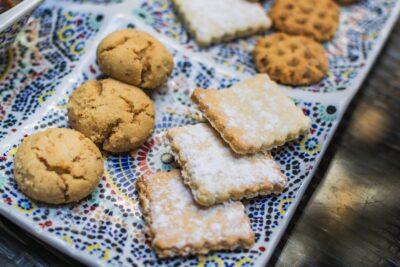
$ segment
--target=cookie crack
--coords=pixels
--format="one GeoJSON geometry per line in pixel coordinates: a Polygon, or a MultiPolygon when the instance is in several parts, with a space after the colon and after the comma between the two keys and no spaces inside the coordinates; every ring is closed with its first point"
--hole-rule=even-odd
{"type": "Polygon", "coordinates": [[[59,188],[63,191],[65,201],[68,202],[69,200],[69,186],[64,177],[62,176],[60,176],[60,182],[61,180],[64,186],[64,188],[60,188],[62,187],[59,188]]]}
{"type": "Polygon", "coordinates": [[[125,43],[134,38],[135,37],[127,37],[125,36],[124,38],[119,41],[109,47],[105,48],[101,51],[101,55],[102,54],[106,52],[109,52],[119,47],[120,46],[124,45],[125,43]]]}
{"type": "Polygon", "coordinates": [[[121,100],[125,102],[125,103],[128,107],[128,108],[127,112],[132,113],[133,113],[135,108],[134,103],[133,103],[127,99],[123,96],[120,95],[119,97],[121,100]]]}
{"type": "Polygon", "coordinates": [[[80,162],[81,161],[81,157],[78,155],[79,156],[75,156],[72,161],[72,162],[76,163],[74,162],[80,162]]]}
{"type": "MultiPolygon", "coordinates": [[[[56,173],[59,177],[61,182],[63,183],[64,187],[59,186],[59,189],[62,191],[65,201],[68,201],[69,199],[69,186],[64,177],[63,178],[63,174],[67,174],[72,176],[73,177],[70,173],[70,170],[67,166],[66,168],[58,166],[51,166],[45,158],[41,156],[37,153],[35,153],[38,160],[45,166],[46,170],[52,172],[56,173]]],[[[37,150],[40,150],[36,148],[35,150],[39,151],[37,150]]]]}
{"type": "Polygon", "coordinates": [[[123,123],[124,122],[120,119],[117,119],[116,121],[108,126],[106,132],[105,132],[103,141],[101,143],[101,147],[105,148],[104,147],[106,143],[111,143],[110,140],[111,136],[115,134],[119,127],[121,123],[123,123]]]}
{"type": "MultiPolygon", "coordinates": [[[[38,147],[33,147],[33,150],[36,150],[35,154],[37,159],[43,164],[46,169],[46,171],[53,172],[59,176],[61,182],[63,183],[64,187],[59,186],[60,190],[63,192],[64,198],[66,202],[69,201],[69,185],[63,175],[65,174],[70,176],[71,177],[76,180],[87,180],[84,176],[80,175],[74,175],[71,173],[71,169],[69,167],[53,166],[52,165],[48,163],[47,159],[43,157],[39,154],[40,150],[38,147]]],[[[73,158],[72,162],[79,162],[83,159],[78,155],[73,158]]]]}
{"type": "Polygon", "coordinates": [[[141,114],[142,113],[144,113],[149,117],[153,119],[154,119],[154,115],[149,113],[147,110],[147,109],[150,105],[151,104],[146,104],[141,107],[142,108],[135,109],[135,105],[123,96],[119,96],[126,104],[129,108],[128,112],[132,114],[132,121],[130,122],[134,123],[135,122],[135,118],[141,114]]]}
{"type": "Polygon", "coordinates": [[[98,90],[98,96],[101,96],[103,94],[104,90],[103,81],[99,81],[97,82],[98,84],[98,88],[97,86],[98,90]]]}
{"type": "Polygon", "coordinates": [[[148,112],[147,113],[147,108],[151,105],[149,104],[145,104],[140,107],[141,108],[136,109],[134,104],[124,97],[123,96],[119,96],[121,100],[123,100],[129,108],[130,109],[126,111],[130,113],[133,115],[133,122],[135,117],[136,117],[142,113],[145,113],[148,117],[153,118],[154,118],[154,115],[153,115],[148,112]]]}
{"type": "MultiPolygon", "coordinates": [[[[88,110],[86,109],[92,110],[96,109],[102,106],[103,106],[107,105],[103,103],[98,103],[99,101],[98,102],[99,97],[103,94],[104,89],[103,82],[101,81],[96,81],[97,85],[98,85],[96,88],[97,93],[97,97],[83,97],[77,100],[74,100],[74,103],[78,106],[79,110],[88,110]]],[[[76,115],[80,116],[78,117],[83,117],[83,113],[85,113],[83,111],[76,115]]]]}
{"type": "Polygon", "coordinates": [[[137,120],[136,119],[139,115],[143,113],[147,115],[148,116],[152,117],[153,116],[146,111],[148,106],[150,105],[146,105],[138,109],[134,110],[132,114],[133,114],[133,122],[137,120]]]}
{"type": "Polygon", "coordinates": [[[103,147],[108,144],[111,144],[111,140],[110,140],[115,133],[119,130],[121,124],[123,123],[127,123],[140,124],[140,120],[137,119],[138,116],[143,113],[147,116],[154,119],[154,115],[150,114],[147,110],[150,105],[151,104],[145,104],[143,105],[139,108],[135,108],[135,107],[134,103],[133,103],[123,96],[119,95],[118,97],[123,101],[124,101],[127,107],[128,108],[124,111],[129,113],[132,117],[130,121],[124,121],[124,120],[120,118],[116,119],[113,123],[109,125],[104,133],[104,138],[101,143],[101,147],[103,147]]]}
{"type": "Polygon", "coordinates": [[[153,46],[153,42],[149,41],[147,41],[147,46],[146,46],[137,52],[137,58],[143,66],[141,73],[140,87],[141,86],[143,86],[148,77],[151,73],[152,72],[151,65],[148,60],[145,59],[146,53],[148,49],[152,46],[153,46]]]}

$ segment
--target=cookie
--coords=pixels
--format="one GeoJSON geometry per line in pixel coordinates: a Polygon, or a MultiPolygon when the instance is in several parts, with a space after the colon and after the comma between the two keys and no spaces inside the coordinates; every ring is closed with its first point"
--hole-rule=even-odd
{"type": "Polygon", "coordinates": [[[324,42],[333,38],[337,30],[339,22],[340,10],[337,4],[332,0],[276,0],[273,5],[269,13],[274,25],[275,29],[293,35],[304,35],[312,38],[320,42],[324,42]]]}
{"type": "Polygon", "coordinates": [[[99,81],[90,80],[79,87],[72,94],[68,103],[68,116],[71,126],[82,133],[93,141],[97,145],[104,150],[113,153],[121,153],[131,151],[140,146],[150,135],[154,127],[154,108],[153,103],[145,93],[139,88],[111,79],[107,79],[99,81]]]}
{"type": "Polygon", "coordinates": [[[250,248],[254,243],[254,234],[252,231],[249,220],[244,211],[244,205],[240,202],[229,202],[211,207],[207,208],[201,207],[194,202],[189,190],[182,182],[181,174],[177,169],[170,172],[162,172],[140,177],[137,181],[136,186],[139,193],[139,198],[148,230],[148,233],[152,240],[151,244],[159,257],[185,256],[191,254],[205,254],[210,251],[219,250],[233,250],[237,248],[250,248]]]}
{"type": "Polygon", "coordinates": [[[20,190],[32,199],[49,204],[61,204],[65,203],[76,202],[86,197],[96,188],[103,173],[103,160],[100,152],[93,142],[80,133],[71,129],[53,128],[26,137],[18,149],[14,161],[14,176],[20,190]]]}
{"type": "Polygon", "coordinates": [[[239,37],[249,36],[267,30],[271,24],[270,20],[261,5],[244,0],[171,0],[175,8],[182,19],[187,29],[195,40],[201,46],[207,46],[225,41],[229,41],[239,37]]]}
{"type": "Polygon", "coordinates": [[[292,85],[310,85],[316,83],[324,78],[329,68],[329,64],[327,56],[322,45],[309,38],[301,36],[292,36],[281,33],[274,33],[274,34],[264,37],[258,39],[253,54],[256,67],[259,73],[267,73],[273,80],[283,84],[292,85]]]}
{"type": "Polygon", "coordinates": [[[297,138],[301,134],[307,132],[311,125],[310,119],[306,116],[300,108],[296,107],[295,103],[281,91],[277,84],[270,80],[268,76],[264,74],[259,74],[224,90],[200,89],[202,88],[195,89],[192,95],[192,99],[198,106],[206,118],[235,152],[239,154],[247,154],[256,153],[262,151],[267,151],[290,140],[297,138]]]}
{"type": "Polygon", "coordinates": [[[159,41],[149,34],[133,29],[125,29],[114,32],[110,34],[102,40],[97,49],[97,61],[102,71],[109,76],[120,81],[142,88],[151,89],[158,87],[167,80],[171,73],[173,68],[173,57],[163,45],[159,41]]]}
{"type": "Polygon", "coordinates": [[[182,168],[182,173],[185,183],[190,187],[195,200],[201,205],[205,206],[209,206],[226,201],[230,199],[236,200],[274,193],[282,192],[287,183],[287,177],[282,174],[279,166],[273,159],[269,153],[243,156],[239,156],[232,151],[209,125],[205,123],[201,123],[196,125],[185,126],[180,128],[168,129],[167,136],[171,142],[172,150],[182,168]]]}

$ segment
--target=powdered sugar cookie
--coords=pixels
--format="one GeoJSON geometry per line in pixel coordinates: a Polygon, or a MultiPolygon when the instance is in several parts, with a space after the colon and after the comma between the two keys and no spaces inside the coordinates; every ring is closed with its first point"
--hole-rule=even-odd
{"type": "Polygon", "coordinates": [[[192,95],[192,99],[203,113],[206,118],[236,153],[241,154],[247,154],[270,150],[274,147],[296,138],[302,133],[306,132],[311,127],[311,122],[309,118],[305,116],[301,109],[296,107],[293,101],[280,90],[277,84],[269,79],[268,75],[260,74],[237,84],[226,90],[215,90],[195,89],[192,95]]]}
{"type": "Polygon", "coordinates": [[[248,36],[256,33],[265,31],[270,27],[271,23],[266,13],[260,4],[254,3],[244,0],[172,0],[175,8],[189,31],[199,45],[204,46],[224,41],[228,41],[239,37],[248,36]]]}
{"type": "Polygon", "coordinates": [[[239,156],[231,150],[208,124],[202,123],[200,124],[181,127],[168,130],[167,135],[172,144],[172,149],[176,155],[177,160],[182,167],[182,173],[185,183],[190,187],[195,200],[201,205],[208,206],[231,199],[235,200],[269,194],[273,192],[281,192],[285,187],[288,179],[281,172],[279,167],[270,154],[260,154],[245,156],[239,156]]]}
{"type": "Polygon", "coordinates": [[[254,242],[254,234],[251,229],[249,220],[244,211],[244,205],[240,202],[230,202],[208,208],[200,207],[194,202],[189,190],[183,183],[179,170],[172,170],[174,171],[156,173],[149,176],[143,176],[138,179],[136,184],[145,219],[148,227],[148,232],[152,240],[151,243],[159,257],[170,257],[178,255],[199,254],[204,254],[214,250],[232,250],[239,247],[244,248],[249,248],[254,242]]]}

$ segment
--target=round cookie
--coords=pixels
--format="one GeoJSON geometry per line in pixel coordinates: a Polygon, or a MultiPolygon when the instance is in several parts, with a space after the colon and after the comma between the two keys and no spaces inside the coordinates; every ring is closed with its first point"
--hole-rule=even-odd
{"type": "Polygon", "coordinates": [[[97,61],[102,71],[110,77],[141,88],[152,89],[157,87],[167,80],[173,69],[173,57],[161,43],[149,34],[133,29],[125,29],[114,32],[110,34],[102,40],[97,49],[97,61]]]}
{"type": "Polygon", "coordinates": [[[142,144],[151,133],[154,127],[154,108],[153,103],[147,95],[139,88],[111,79],[107,79],[99,81],[90,80],[79,87],[73,92],[68,104],[68,114],[69,120],[73,128],[79,131],[92,140],[96,145],[105,150],[114,153],[118,153],[127,152],[133,150],[142,144]]]}
{"type": "Polygon", "coordinates": [[[328,59],[321,44],[309,38],[302,36],[292,36],[282,33],[277,33],[261,38],[257,41],[253,56],[257,70],[261,73],[267,73],[271,79],[283,84],[292,85],[309,85],[318,82],[324,77],[328,70],[328,59]]]}
{"type": "Polygon", "coordinates": [[[53,128],[31,135],[25,138],[17,151],[14,161],[14,177],[20,189],[29,197],[35,200],[51,204],[60,204],[74,202],[78,201],[88,196],[95,188],[98,184],[103,172],[103,160],[100,152],[93,142],[80,133],[71,129],[56,128],[53,128]]]}
{"type": "Polygon", "coordinates": [[[274,27],[278,30],[293,35],[302,35],[310,37],[317,41],[322,42],[332,39],[336,33],[339,21],[340,10],[337,4],[332,0],[276,0],[269,13],[271,19],[272,19],[274,27]]]}

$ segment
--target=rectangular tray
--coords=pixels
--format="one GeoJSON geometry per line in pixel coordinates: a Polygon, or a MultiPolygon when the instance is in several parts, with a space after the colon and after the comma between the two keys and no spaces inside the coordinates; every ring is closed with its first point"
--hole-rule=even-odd
{"type": "MultiPolygon", "coordinates": [[[[225,88],[256,73],[250,55],[257,37],[246,38],[205,49],[199,48],[188,35],[176,16],[169,1],[157,0],[142,1],[102,0],[85,0],[46,1],[34,14],[8,54],[0,60],[0,212],[24,229],[65,253],[89,265],[104,266],[156,265],[171,266],[205,266],[208,262],[221,266],[264,266],[268,261],[287,226],[310,181],[347,106],[365,78],[397,19],[400,9],[400,2],[396,0],[366,0],[357,5],[341,8],[340,26],[334,41],[324,44],[329,55],[330,69],[328,76],[317,85],[297,88],[282,87],[285,93],[293,98],[313,121],[310,133],[273,151],[274,157],[289,178],[288,188],[281,195],[256,198],[245,202],[247,212],[256,235],[256,243],[250,251],[218,252],[203,256],[157,260],[144,234],[144,222],[140,212],[134,184],[138,175],[174,168],[170,163],[161,161],[162,155],[171,153],[165,142],[165,129],[198,122],[198,113],[188,98],[195,87],[214,88],[225,88]],[[133,27],[150,33],[158,38],[174,55],[175,68],[167,84],[150,95],[156,106],[156,129],[147,142],[131,155],[104,155],[106,172],[95,192],[87,199],[78,204],[59,207],[51,207],[30,201],[17,188],[12,175],[14,154],[24,136],[51,127],[68,127],[66,104],[73,89],[88,79],[97,79],[103,77],[95,62],[95,53],[97,45],[102,38],[112,31],[128,27],[133,27]]],[[[271,1],[266,1],[265,8],[269,7],[271,1]]]]}

